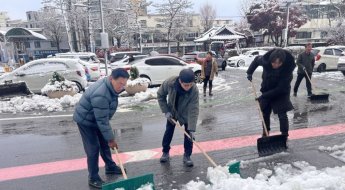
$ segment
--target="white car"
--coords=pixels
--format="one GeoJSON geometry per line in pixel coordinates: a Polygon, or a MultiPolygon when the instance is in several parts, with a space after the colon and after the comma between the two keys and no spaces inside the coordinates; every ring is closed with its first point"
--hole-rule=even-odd
{"type": "Polygon", "coordinates": [[[127,52],[119,52],[111,53],[110,55],[110,59],[109,59],[111,63],[118,61],[130,55],[134,55],[133,56],[137,55],[141,55],[143,54],[137,51],[129,51],[127,52]]]}
{"type": "Polygon", "coordinates": [[[312,53],[314,54],[315,58],[315,63],[314,70],[318,72],[323,72],[327,70],[337,70],[338,63],[340,55],[341,57],[343,52],[341,49],[340,49],[329,47],[316,47],[318,48],[313,48],[312,53]]]}
{"type": "Polygon", "coordinates": [[[181,70],[187,68],[192,69],[195,74],[196,82],[200,82],[201,66],[194,63],[188,64],[181,59],[173,56],[165,55],[161,55],[157,56],[149,57],[135,61],[134,61],[122,67],[129,71],[131,67],[136,67],[139,72],[139,76],[150,80],[150,85],[159,85],[163,83],[167,79],[173,76],[178,76],[181,70]]]}
{"type": "Polygon", "coordinates": [[[79,59],[83,61],[85,64],[83,64],[87,69],[85,70],[88,77],[88,80],[92,81],[96,81],[100,78],[101,74],[100,65],[100,61],[97,57],[96,54],[88,52],[80,52],[76,53],[59,53],[54,56],[57,58],[64,58],[79,59]],[[89,63],[87,65],[85,62],[89,63]]]}
{"type": "Polygon", "coordinates": [[[79,62],[79,60],[75,59],[50,58],[49,58],[41,59],[29,62],[22,66],[9,73],[3,74],[5,75],[0,76],[0,83],[4,83],[7,81],[11,82],[15,82],[24,81],[27,85],[30,90],[35,93],[41,93],[41,89],[47,84],[52,77],[54,72],[58,72],[67,80],[75,82],[78,87],[79,91],[83,91],[87,85],[87,82],[84,68],[79,62]]]}
{"type": "MultiPolygon", "coordinates": [[[[126,56],[126,57],[118,61],[116,61],[110,64],[111,65],[111,69],[114,69],[122,67],[125,65],[127,65],[129,62],[130,57],[128,56],[126,56]]],[[[133,61],[145,58],[146,57],[148,56],[146,55],[135,55],[133,56],[134,60],[133,61]]]]}
{"type": "Polygon", "coordinates": [[[250,50],[243,54],[241,54],[238,56],[236,56],[228,58],[227,63],[229,66],[238,67],[242,67],[249,66],[258,55],[263,55],[268,52],[264,50],[250,50]]]}

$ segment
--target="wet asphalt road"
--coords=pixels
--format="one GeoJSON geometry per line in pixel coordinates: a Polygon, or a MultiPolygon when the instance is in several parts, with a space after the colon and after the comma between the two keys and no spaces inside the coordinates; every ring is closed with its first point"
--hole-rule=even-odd
{"type": "MultiPolygon", "coordinates": [[[[14,118],[36,116],[38,113],[0,114],[0,121],[0,149],[2,153],[0,157],[0,169],[10,167],[81,158],[85,156],[78,130],[70,115],[73,109],[69,109],[61,113],[42,113],[42,115],[67,115],[62,117],[54,118],[29,119],[19,120],[4,120],[8,118],[14,118]]],[[[206,98],[200,97],[200,113],[196,137],[198,141],[206,141],[257,134],[261,134],[260,122],[249,83],[246,79],[245,70],[235,69],[229,69],[220,73],[221,83],[216,85],[213,98],[206,98]]],[[[331,94],[329,102],[316,104],[307,100],[304,80],[301,85],[298,97],[292,97],[295,110],[288,113],[290,129],[307,128],[345,123],[345,95],[344,78],[340,72],[338,73],[315,74],[314,83],[319,91],[326,91],[331,94]]],[[[156,148],[160,148],[165,126],[165,121],[155,100],[150,101],[130,108],[134,111],[117,113],[111,122],[116,134],[116,139],[122,152],[156,148]]],[[[198,177],[205,182],[207,168],[209,164],[201,154],[191,156],[196,164],[194,168],[185,168],[182,164],[182,156],[173,157],[169,165],[162,165],[156,160],[126,164],[129,177],[151,172],[155,174],[155,182],[157,189],[180,189],[182,185],[198,177]]],[[[286,163],[303,160],[319,168],[339,166],[344,163],[318,151],[319,145],[330,146],[344,143],[345,133],[336,135],[289,141],[289,154],[281,156],[275,159],[268,159],[267,163],[277,162],[286,163]]],[[[0,182],[0,189],[26,190],[47,189],[90,189],[87,184],[87,170],[69,172],[0,182]]],[[[232,159],[245,160],[257,159],[256,147],[251,147],[210,152],[210,156],[214,158],[217,163],[223,165],[232,159]]],[[[255,175],[258,164],[253,162],[249,167],[242,169],[242,175],[246,177],[255,175]]],[[[176,130],[172,145],[183,144],[183,134],[176,130]]],[[[272,120],[272,131],[279,131],[277,118],[275,115],[272,120]]],[[[109,181],[117,180],[117,177],[105,176],[103,167],[100,171],[101,176],[109,181]]],[[[254,80],[259,90],[261,72],[257,72],[254,76],[254,80]]]]}

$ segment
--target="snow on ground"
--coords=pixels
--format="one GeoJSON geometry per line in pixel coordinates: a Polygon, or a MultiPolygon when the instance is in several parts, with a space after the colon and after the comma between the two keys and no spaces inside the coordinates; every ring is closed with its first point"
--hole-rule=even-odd
{"type": "Polygon", "coordinates": [[[341,145],[336,145],[332,147],[327,147],[321,146],[320,145],[319,150],[325,152],[330,153],[331,156],[344,162],[345,162],[345,143],[341,145]]]}
{"type": "MultiPolygon", "coordinates": [[[[31,97],[14,97],[7,101],[0,101],[0,113],[15,113],[19,112],[40,111],[45,111],[52,112],[63,111],[65,108],[72,107],[78,102],[82,95],[83,94],[77,94],[73,96],[67,95],[59,99],[51,99],[45,96],[38,95],[34,95],[31,97]]],[[[125,109],[142,102],[157,99],[157,92],[158,88],[150,88],[145,92],[138,93],[134,96],[126,97],[119,97],[119,111],[128,111],[128,109],[125,109]]],[[[156,101],[152,101],[152,103],[156,103],[156,101]]]]}
{"type": "Polygon", "coordinates": [[[341,72],[337,71],[333,72],[329,72],[317,73],[313,73],[312,77],[314,78],[318,78],[318,79],[320,78],[332,81],[341,81],[345,79],[345,77],[341,72]]]}
{"type": "Polygon", "coordinates": [[[79,100],[81,96],[81,94],[77,94],[72,97],[72,96],[67,95],[59,99],[51,99],[45,96],[38,95],[34,95],[31,97],[16,97],[12,98],[8,101],[0,101],[0,113],[13,113],[30,111],[34,111],[36,110],[52,112],[57,111],[61,111],[65,108],[67,107],[74,106],[79,100]]]}
{"type": "Polygon", "coordinates": [[[313,190],[322,190],[326,189],[333,190],[345,190],[345,166],[332,168],[326,168],[321,170],[317,170],[316,167],[312,166],[308,163],[303,161],[299,161],[291,164],[276,164],[272,170],[264,168],[258,169],[257,175],[253,178],[242,178],[237,174],[229,174],[227,171],[227,167],[208,168],[207,177],[211,184],[208,184],[202,181],[191,181],[182,188],[185,190],[229,190],[233,189],[240,190],[313,190]]]}

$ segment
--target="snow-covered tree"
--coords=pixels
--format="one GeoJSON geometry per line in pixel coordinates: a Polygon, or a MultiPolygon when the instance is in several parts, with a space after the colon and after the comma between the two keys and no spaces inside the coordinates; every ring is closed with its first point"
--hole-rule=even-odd
{"type": "Polygon", "coordinates": [[[66,29],[64,25],[63,16],[53,9],[49,9],[49,7],[45,7],[39,11],[38,17],[39,25],[44,29],[43,31],[46,36],[55,43],[56,43],[58,52],[60,52],[60,44],[63,38],[66,34],[66,29]]]}
{"type": "Polygon", "coordinates": [[[162,15],[162,22],[167,31],[168,51],[169,55],[171,53],[170,42],[171,37],[172,39],[174,28],[176,28],[184,24],[181,23],[187,23],[187,17],[188,13],[187,13],[192,6],[193,5],[191,1],[189,0],[163,0],[163,2],[162,3],[158,3],[154,5],[159,13],[162,15]]]}
{"type": "Polygon", "coordinates": [[[204,31],[205,32],[212,28],[214,20],[216,17],[216,10],[211,4],[207,3],[200,7],[200,13],[202,20],[202,24],[204,31]]]}
{"type": "MultiPolygon", "coordinates": [[[[282,35],[283,31],[286,27],[286,15],[287,13],[286,8],[279,6],[284,2],[277,0],[264,0],[264,3],[256,3],[251,6],[247,15],[247,20],[250,25],[250,29],[254,31],[266,30],[272,41],[276,46],[283,46],[283,40],[282,35]]],[[[290,6],[289,22],[288,27],[288,37],[292,37],[296,35],[296,29],[306,23],[308,18],[301,8],[300,6],[290,6]]]]}

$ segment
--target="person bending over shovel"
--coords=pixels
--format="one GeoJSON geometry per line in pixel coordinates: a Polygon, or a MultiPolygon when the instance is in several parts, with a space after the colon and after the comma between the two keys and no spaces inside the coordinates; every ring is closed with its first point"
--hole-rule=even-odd
{"type": "MultiPolygon", "coordinates": [[[[160,160],[161,164],[169,161],[169,157],[170,145],[174,132],[175,126],[173,119],[177,121],[184,125],[187,133],[194,139],[194,133],[196,129],[196,126],[199,113],[199,92],[197,87],[193,80],[195,79],[194,72],[190,69],[185,69],[180,72],[179,76],[173,77],[163,82],[157,93],[159,105],[167,120],[166,127],[166,131],[165,131],[162,144],[163,148],[163,154],[160,160]]],[[[184,150],[183,163],[188,167],[192,167],[194,164],[190,157],[192,153],[193,146],[193,142],[185,134],[184,139],[184,150]]]]}
{"type": "MultiPolygon", "coordinates": [[[[280,130],[282,134],[288,136],[289,125],[288,121],[287,112],[292,110],[293,106],[290,100],[291,82],[293,78],[293,71],[295,67],[294,58],[288,51],[278,48],[268,51],[264,56],[257,56],[251,64],[247,71],[247,77],[249,81],[252,81],[252,75],[259,65],[263,67],[261,89],[262,95],[255,99],[260,103],[261,109],[263,113],[264,120],[267,127],[268,133],[270,130],[270,116],[273,110],[274,113],[279,115],[278,116],[280,124],[280,130]]],[[[266,136],[265,132],[263,132],[263,136],[266,136]]]]}
{"type": "Polygon", "coordinates": [[[85,91],[75,109],[73,117],[74,121],[77,123],[82,139],[87,158],[87,162],[89,174],[89,185],[98,188],[102,188],[103,183],[104,183],[98,173],[99,169],[98,162],[99,152],[105,164],[105,174],[122,174],[121,170],[115,163],[112,158],[110,148],[118,148],[114,139],[114,135],[111,127],[109,121],[115,113],[118,105],[118,96],[123,90],[127,82],[129,75],[126,70],[118,68],[112,71],[111,76],[99,80],[85,91]]]}

